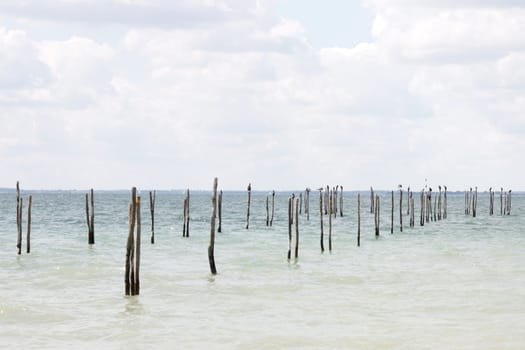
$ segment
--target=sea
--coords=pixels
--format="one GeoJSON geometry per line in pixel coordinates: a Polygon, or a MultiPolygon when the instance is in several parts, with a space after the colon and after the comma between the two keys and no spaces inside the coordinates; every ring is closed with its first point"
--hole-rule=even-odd
{"type": "Polygon", "coordinates": [[[324,253],[320,247],[319,191],[311,191],[309,219],[302,206],[299,218],[299,257],[288,259],[288,198],[293,194],[298,197],[301,191],[276,192],[273,226],[266,226],[266,198],[271,209],[271,192],[252,191],[249,226],[246,230],[247,191],[224,191],[222,208],[222,232],[215,235],[216,276],[210,273],[207,252],[210,237],[211,191],[190,191],[190,220],[189,237],[182,237],[184,190],[157,191],[155,207],[155,244],[150,244],[151,222],[148,191],[138,191],[142,198],[141,281],[140,296],[124,296],[124,274],[131,191],[94,191],[95,245],[89,245],[85,209],[85,191],[23,191],[23,236],[22,255],[17,255],[16,193],[5,190],[0,193],[0,349],[379,349],[525,349],[525,193],[513,193],[511,215],[501,215],[498,191],[494,215],[489,215],[489,196],[487,192],[479,192],[476,218],[465,213],[463,193],[448,193],[447,218],[419,225],[419,194],[414,193],[416,225],[410,228],[405,195],[402,212],[403,228],[401,232],[399,213],[399,191],[394,196],[394,228],[391,234],[391,192],[380,192],[380,234],[376,238],[369,191],[361,191],[361,245],[357,247],[357,190],[343,193],[343,216],[332,217],[332,251],[328,249],[328,217],[324,216],[324,253]],[[32,194],[31,253],[26,254],[27,202],[32,194]]]}

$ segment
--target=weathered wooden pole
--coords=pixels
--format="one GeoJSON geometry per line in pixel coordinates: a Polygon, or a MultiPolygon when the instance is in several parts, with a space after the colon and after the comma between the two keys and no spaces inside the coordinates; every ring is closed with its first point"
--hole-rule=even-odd
{"type": "Polygon", "coordinates": [[[136,230],[135,243],[134,266],[134,290],[131,295],[140,295],[140,279],[139,275],[140,270],[141,244],[141,212],[140,207],[141,201],[141,197],[137,195],[136,201],[137,199],[136,206],[136,230]]]}
{"type": "Polygon", "coordinates": [[[154,244],[155,243],[154,232],[154,216],[155,206],[156,192],[155,189],[152,193],[150,190],[149,194],[150,204],[151,224],[151,236],[150,240],[151,244],[154,244]]]}
{"type": "Polygon", "coordinates": [[[126,250],[125,278],[125,295],[132,295],[132,291],[134,291],[134,274],[132,270],[134,270],[133,258],[134,254],[134,237],[136,217],[136,189],[134,186],[132,189],[132,197],[131,202],[129,206],[129,226],[126,250]]]}
{"type": "Polygon", "coordinates": [[[16,186],[17,211],[16,213],[17,233],[17,243],[18,255],[21,255],[22,241],[21,234],[22,236],[21,221],[21,214],[21,199],[20,192],[19,181],[17,181],[16,186]]]}
{"type": "Polygon", "coordinates": [[[357,232],[357,246],[360,247],[360,218],[360,193],[358,193],[357,202],[357,227],[358,225],[357,232]]]}
{"type": "Polygon", "coordinates": [[[291,258],[291,250],[292,232],[292,221],[293,211],[292,213],[293,203],[292,205],[293,200],[290,196],[288,199],[288,250],[287,257],[289,261],[291,258]]]}
{"type": "Polygon", "coordinates": [[[420,195],[420,226],[424,226],[425,220],[425,213],[426,199],[426,195],[424,191],[424,189],[422,189],[420,195]]]}
{"type": "Polygon", "coordinates": [[[17,241],[18,255],[21,255],[22,247],[22,217],[23,199],[21,196],[18,200],[18,206],[19,208],[17,213],[18,229],[18,236],[17,241]]]}
{"type": "Polygon", "coordinates": [[[500,215],[503,216],[503,189],[501,186],[500,197],[500,215]]]}
{"type": "Polygon", "coordinates": [[[213,186],[211,203],[210,232],[210,240],[208,248],[208,258],[211,272],[214,276],[217,272],[214,257],[214,253],[215,231],[216,211],[217,205],[217,192],[218,180],[216,176],[213,182],[213,186]]]}
{"type": "Polygon", "coordinates": [[[340,195],[339,199],[340,201],[339,205],[340,211],[340,217],[343,217],[343,187],[341,184],[340,189],[341,189],[340,191],[340,195]]]}
{"type": "Polygon", "coordinates": [[[410,186],[408,186],[407,191],[407,213],[405,214],[410,215],[411,205],[410,201],[411,195],[410,186]]]}
{"type": "Polygon", "coordinates": [[[85,198],[86,202],[86,215],[88,230],[88,244],[92,245],[93,244],[95,243],[94,228],[94,198],[93,189],[91,189],[90,192],[91,196],[90,201],[91,206],[89,207],[88,199],[88,195],[87,192],[85,198]]]}
{"type": "Polygon", "coordinates": [[[403,218],[402,211],[402,206],[403,192],[402,187],[403,186],[399,185],[399,190],[400,194],[399,201],[399,208],[400,226],[400,232],[403,232],[403,225],[402,216],[403,218]]]}
{"type": "Polygon", "coordinates": [[[414,205],[414,199],[411,195],[410,200],[410,227],[412,227],[412,229],[415,225],[414,205]]]}
{"type": "Polygon", "coordinates": [[[444,206],[443,215],[443,219],[446,219],[447,217],[447,186],[444,186],[444,206]]]}
{"type": "Polygon", "coordinates": [[[394,214],[394,191],[391,191],[391,230],[390,230],[392,235],[393,234],[393,230],[394,214]]]}
{"type": "Polygon", "coordinates": [[[302,207],[303,197],[302,192],[300,192],[299,197],[299,214],[302,215],[302,207]]]}
{"type": "Polygon", "coordinates": [[[217,232],[220,233],[222,232],[222,201],[223,191],[221,190],[219,191],[218,202],[218,216],[219,220],[218,224],[218,228],[217,232]]]}
{"type": "Polygon", "coordinates": [[[492,187],[490,187],[489,190],[489,216],[492,216],[493,214],[493,196],[492,187]]]}
{"type": "Polygon", "coordinates": [[[427,208],[426,209],[426,220],[427,224],[430,220],[431,214],[431,206],[432,190],[430,187],[429,190],[427,194],[426,203],[427,208]]]}
{"type": "Polygon", "coordinates": [[[295,193],[292,193],[291,197],[292,201],[292,209],[291,222],[292,226],[294,222],[294,217],[293,213],[294,207],[295,197],[295,193]]]}
{"type": "Polygon", "coordinates": [[[295,232],[296,236],[295,241],[295,259],[299,258],[298,257],[299,243],[299,213],[301,205],[300,200],[297,200],[296,198],[295,207],[295,232]]]}
{"type": "Polygon", "coordinates": [[[310,211],[309,212],[310,196],[310,188],[306,188],[305,203],[305,210],[307,217],[307,221],[309,221],[309,217],[310,211]]]}
{"type": "Polygon", "coordinates": [[[438,220],[441,220],[442,218],[442,196],[441,185],[438,186],[439,191],[438,206],[438,220]]]}
{"type": "Polygon", "coordinates": [[[323,221],[323,188],[319,188],[319,197],[320,217],[320,240],[321,252],[324,252],[324,248],[323,221]]]}
{"type": "Polygon", "coordinates": [[[247,210],[246,227],[244,228],[249,229],[250,208],[251,202],[251,184],[250,182],[247,188],[247,194],[248,198],[247,199],[247,210]]]}
{"type": "Polygon", "coordinates": [[[476,217],[477,211],[477,185],[475,188],[475,191],[473,195],[472,204],[472,213],[473,217],[476,217]]]}
{"type": "Polygon", "coordinates": [[[511,209],[511,194],[512,190],[509,189],[508,194],[508,199],[507,204],[508,206],[507,215],[510,215],[511,209]]]}
{"type": "Polygon", "coordinates": [[[375,234],[376,238],[380,235],[380,231],[379,227],[380,223],[380,204],[379,195],[376,195],[375,200],[375,234]]]}
{"type": "Polygon", "coordinates": [[[338,189],[339,185],[337,185],[334,189],[333,187],[332,196],[332,209],[334,217],[335,219],[337,216],[338,209],[337,205],[337,201],[338,189]]]}
{"type": "Polygon", "coordinates": [[[190,216],[190,193],[189,189],[187,189],[184,201],[183,218],[183,237],[189,237],[190,216]]]}
{"type": "Polygon", "coordinates": [[[275,192],[276,191],[272,190],[272,205],[271,214],[270,223],[270,227],[272,227],[273,223],[275,207],[275,192]]]}
{"type": "Polygon", "coordinates": [[[328,218],[329,224],[328,222],[329,227],[328,238],[329,248],[329,252],[333,251],[332,250],[332,213],[334,208],[333,207],[333,200],[334,192],[331,192],[329,195],[329,213],[328,218]]]}
{"type": "Polygon", "coordinates": [[[32,199],[32,195],[29,196],[28,207],[27,226],[26,245],[26,251],[29,255],[30,251],[30,241],[31,221],[31,215],[32,199]]]}
{"type": "Polygon", "coordinates": [[[326,188],[324,201],[325,215],[328,215],[329,196],[330,190],[328,185],[327,184],[326,188]]]}
{"type": "Polygon", "coordinates": [[[183,225],[182,236],[185,237],[186,237],[186,225],[187,219],[186,221],[187,215],[187,200],[188,202],[186,195],[185,195],[183,203],[183,225]]]}

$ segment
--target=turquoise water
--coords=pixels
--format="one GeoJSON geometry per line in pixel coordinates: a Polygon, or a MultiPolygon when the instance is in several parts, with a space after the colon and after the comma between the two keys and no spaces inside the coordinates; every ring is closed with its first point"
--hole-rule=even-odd
{"type": "MultiPolygon", "coordinates": [[[[396,207],[394,235],[390,235],[390,194],[384,192],[381,203],[381,237],[374,238],[373,217],[369,212],[369,192],[362,191],[361,248],[356,245],[357,193],[346,193],[344,199],[344,217],[333,218],[333,252],[319,252],[319,194],[312,192],[310,221],[301,215],[299,260],[287,261],[287,193],[277,193],[274,227],[266,227],[265,193],[252,193],[250,229],[246,231],[246,193],[225,191],[223,202],[223,232],[216,235],[215,258],[219,275],[210,275],[207,257],[211,196],[210,192],[191,192],[190,238],[182,238],[182,219],[183,191],[157,192],[155,245],[149,243],[149,225],[148,192],[143,192],[143,227],[141,277],[141,296],[124,297],[124,267],[130,194],[126,192],[95,192],[95,246],[88,246],[84,207],[84,192],[33,192],[31,254],[16,255],[16,198],[14,193],[0,193],[0,348],[41,349],[145,349],[291,349],[525,349],[525,195],[513,193],[513,210],[510,216],[488,216],[488,195],[480,192],[477,218],[464,215],[463,194],[449,194],[448,219],[429,223],[422,227],[408,228],[408,216],[403,216],[404,230],[400,234],[396,207]]],[[[325,216],[325,245],[327,249],[328,220],[325,216]]],[[[419,204],[416,200],[416,225],[418,221],[419,204]]],[[[24,235],[27,209],[24,204],[24,235]]],[[[29,193],[23,192],[25,203],[29,193]]]]}

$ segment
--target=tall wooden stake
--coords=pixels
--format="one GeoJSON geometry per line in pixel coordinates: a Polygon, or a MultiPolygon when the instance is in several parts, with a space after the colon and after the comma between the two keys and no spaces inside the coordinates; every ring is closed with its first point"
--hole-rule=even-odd
{"type": "Polygon", "coordinates": [[[214,257],[214,252],[215,230],[216,208],[217,207],[216,203],[218,180],[216,177],[214,179],[211,203],[210,232],[210,242],[208,248],[208,258],[211,272],[214,276],[217,272],[214,257]]]}
{"type": "Polygon", "coordinates": [[[156,191],[151,192],[150,190],[149,195],[150,203],[151,223],[151,239],[150,237],[151,244],[154,244],[155,243],[154,232],[154,215],[155,207],[156,191]]]}
{"type": "Polygon", "coordinates": [[[394,214],[394,191],[391,191],[391,230],[390,230],[392,235],[393,234],[393,230],[394,214]]]}
{"type": "Polygon", "coordinates": [[[223,192],[224,191],[220,190],[218,198],[218,218],[219,216],[218,230],[217,232],[221,233],[222,231],[222,200],[223,192]]]}
{"type": "Polygon", "coordinates": [[[376,195],[375,200],[375,234],[376,238],[380,235],[380,231],[379,227],[380,223],[380,204],[379,195],[376,195]]]}
{"type": "Polygon", "coordinates": [[[95,243],[94,228],[94,198],[93,189],[91,189],[90,192],[91,196],[90,201],[91,206],[89,208],[88,199],[88,195],[87,192],[85,198],[86,204],[86,215],[88,230],[88,244],[92,245],[93,244],[95,243]]]}
{"type": "Polygon", "coordinates": [[[296,198],[295,207],[295,232],[296,236],[295,241],[295,259],[299,258],[298,257],[299,241],[299,213],[301,205],[300,200],[297,200],[296,198]]]}
{"type": "Polygon", "coordinates": [[[272,227],[273,223],[274,215],[274,211],[275,195],[275,191],[272,191],[272,208],[271,212],[270,227],[272,227]]]}
{"type": "Polygon", "coordinates": [[[343,217],[343,187],[341,184],[340,189],[341,187],[340,194],[340,202],[339,206],[340,210],[340,217],[343,217]]]}
{"type": "Polygon", "coordinates": [[[287,257],[289,261],[291,258],[291,250],[292,232],[292,218],[293,214],[292,209],[293,208],[292,203],[293,199],[290,197],[288,199],[288,250],[287,257]]]}
{"type": "Polygon", "coordinates": [[[136,229],[134,261],[134,290],[131,295],[140,295],[140,282],[139,273],[140,269],[141,237],[141,212],[140,207],[141,201],[141,197],[137,195],[136,201],[137,199],[136,206],[136,229]]]}
{"type": "Polygon", "coordinates": [[[136,217],[136,189],[134,186],[132,189],[132,197],[131,202],[129,208],[129,226],[126,250],[125,278],[125,295],[132,295],[132,291],[134,291],[134,274],[132,270],[134,270],[133,262],[134,250],[134,237],[136,217]]]}
{"type": "Polygon", "coordinates": [[[323,227],[323,190],[321,187],[319,190],[319,196],[320,216],[320,240],[321,252],[324,252],[324,246],[323,227]]]}
{"type": "Polygon", "coordinates": [[[399,208],[400,208],[399,212],[400,220],[400,232],[403,232],[403,220],[402,209],[403,191],[401,186],[399,190],[400,191],[399,204],[399,208]]]}
{"type": "Polygon", "coordinates": [[[250,182],[247,188],[248,195],[247,204],[247,210],[246,227],[244,228],[248,229],[249,227],[250,208],[251,198],[251,184],[250,182]]]}
{"type": "Polygon", "coordinates": [[[27,226],[27,231],[26,242],[27,252],[29,255],[30,251],[30,240],[31,220],[31,215],[32,199],[32,195],[30,195],[29,198],[28,207],[27,226]]]}
{"type": "Polygon", "coordinates": [[[358,193],[357,202],[357,226],[358,224],[357,232],[357,246],[360,247],[360,224],[361,220],[360,211],[360,193],[358,193]]]}
{"type": "Polygon", "coordinates": [[[329,223],[328,222],[329,228],[328,238],[329,248],[329,252],[333,251],[332,250],[332,213],[334,208],[333,207],[333,198],[334,194],[332,191],[329,195],[329,213],[328,217],[329,223]]]}

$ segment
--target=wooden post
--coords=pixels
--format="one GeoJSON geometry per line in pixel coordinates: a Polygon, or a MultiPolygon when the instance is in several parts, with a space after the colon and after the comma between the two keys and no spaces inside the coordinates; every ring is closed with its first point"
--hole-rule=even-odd
{"type": "Polygon", "coordinates": [[[300,200],[297,200],[296,198],[295,209],[295,231],[296,235],[295,244],[295,259],[299,258],[298,257],[299,241],[299,213],[301,205],[300,200]]]}
{"type": "Polygon", "coordinates": [[[31,215],[32,199],[32,195],[30,195],[29,198],[28,207],[27,226],[27,231],[26,242],[27,252],[29,255],[30,251],[30,238],[31,220],[31,215]]]}
{"type": "Polygon", "coordinates": [[[300,192],[299,197],[299,214],[302,215],[302,207],[303,197],[302,192],[300,192]]]}
{"type": "MultiPolygon", "coordinates": [[[[214,252],[215,230],[216,208],[217,207],[216,202],[217,193],[218,179],[215,177],[214,179],[211,203],[210,232],[210,242],[208,248],[208,258],[211,272],[214,276],[217,272],[214,257],[214,252]]],[[[222,190],[221,193],[222,195],[222,190]]]]}
{"type": "Polygon", "coordinates": [[[431,215],[431,200],[432,190],[430,187],[429,189],[426,200],[426,204],[427,208],[426,209],[426,222],[428,223],[430,219],[431,215]]]}
{"type": "Polygon", "coordinates": [[[426,195],[424,189],[422,189],[420,195],[420,226],[424,226],[425,220],[425,213],[426,199],[426,195]]]}
{"type": "Polygon", "coordinates": [[[251,184],[250,182],[247,188],[248,195],[247,204],[247,210],[246,227],[244,228],[248,229],[249,227],[250,208],[251,202],[251,184]]]}
{"type": "Polygon", "coordinates": [[[477,187],[476,185],[472,201],[472,213],[473,217],[476,217],[477,211],[477,187]]]}
{"type": "Polygon", "coordinates": [[[442,218],[442,200],[441,185],[438,186],[439,191],[438,208],[438,220],[441,220],[442,218]]]}
{"type": "Polygon", "coordinates": [[[21,255],[22,245],[22,217],[23,199],[21,196],[18,201],[18,205],[19,207],[17,215],[18,227],[18,237],[17,241],[18,255],[21,255]]]}
{"type": "Polygon", "coordinates": [[[131,295],[132,291],[134,291],[134,273],[131,272],[134,268],[133,264],[134,238],[136,215],[136,189],[134,186],[132,189],[132,197],[131,202],[129,208],[129,226],[126,250],[125,278],[125,295],[131,295]]]}
{"type": "Polygon", "coordinates": [[[323,188],[319,188],[319,196],[320,216],[320,240],[321,252],[324,252],[324,246],[323,227],[323,188]]]}
{"type": "Polygon", "coordinates": [[[509,189],[508,194],[508,199],[507,204],[508,206],[507,215],[510,215],[511,209],[511,194],[512,190],[509,189]]]}
{"type": "Polygon", "coordinates": [[[433,220],[434,222],[437,221],[436,204],[437,206],[437,196],[434,196],[434,200],[433,213],[433,220]]]}
{"type": "Polygon", "coordinates": [[[328,208],[329,194],[330,190],[328,185],[327,184],[324,198],[324,205],[325,215],[328,215],[328,208]]]}
{"type": "Polygon", "coordinates": [[[332,209],[335,219],[337,216],[338,209],[337,206],[337,199],[338,189],[339,185],[337,185],[334,189],[333,187],[332,196],[332,209]]]}
{"type": "Polygon", "coordinates": [[[334,192],[331,192],[329,195],[329,217],[328,215],[329,223],[328,241],[329,245],[329,252],[333,251],[332,250],[332,218],[333,204],[333,200],[334,192]]]}
{"type": "Polygon", "coordinates": [[[380,223],[380,204],[379,195],[376,195],[375,200],[375,234],[376,238],[380,235],[380,231],[379,227],[380,223]]]}
{"type": "Polygon", "coordinates": [[[154,234],[154,215],[155,207],[156,191],[151,192],[150,190],[149,195],[150,203],[151,223],[151,240],[150,238],[151,244],[154,244],[155,243],[154,234]]]}
{"type": "Polygon", "coordinates": [[[399,189],[400,193],[399,202],[400,226],[400,232],[403,232],[403,225],[402,216],[403,218],[402,211],[402,206],[403,192],[402,187],[403,186],[399,185],[399,189]]]}
{"type": "Polygon", "coordinates": [[[489,216],[492,216],[493,214],[493,196],[492,187],[490,187],[489,190],[489,216]]]}
{"type": "Polygon", "coordinates": [[[140,280],[139,276],[140,268],[141,239],[141,212],[140,207],[141,201],[141,197],[137,195],[136,202],[136,229],[134,263],[134,290],[131,295],[140,295],[140,280]]]}
{"type": "Polygon", "coordinates": [[[412,229],[415,225],[414,207],[414,199],[411,195],[410,198],[410,226],[412,229]]]}
{"type": "Polygon", "coordinates": [[[501,188],[500,195],[500,215],[503,216],[503,188],[501,188]]]}
{"type": "Polygon", "coordinates": [[[224,191],[220,190],[218,198],[218,216],[219,220],[218,225],[218,230],[217,232],[221,233],[222,231],[222,200],[223,192],[224,191]]]}
{"type": "Polygon", "coordinates": [[[408,186],[407,191],[407,213],[405,214],[410,215],[411,205],[410,201],[411,195],[410,186],[408,186]]]}
{"type": "Polygon", "coordinates": [[[291,250],[292,232],[292,215],[293,217],[292,208],[292,199],[290,196],[288,199],[288,250],[287,257],[289,261],[291,258],[291,250]]]}
{"type": "Polygon", "coordinates": [[[340,189],[341,189],[340,194],[340,201],[339,205],[340,211],[340,217],[343,217],[343,187],[341,184],[340,189]]]}
{"type": "Polygon", "coordinates": [[[275,196],[275,192],[273,189],[272,194],[272,208],[271,213],[270,226],[271,228],[273,224],[274,214],[274,208],[275,196]]]}
{"type": "Polygon", "coordinates": [[[310,196],[310,188],[306,188],[305,201],[305,210],[307,217],[307,221],[309,221],[309,217],[310,211],[309,212],[310,196]]]}
{"type": "Polygon", "coordinates": [[[391,230],[390,230],[392,235],[393,234],[393,230],[394,212],[394,191],[391,191],[391,230]]]}
{"type": "Polygon", "coordinates": [[[358,223],[357,236],[357,246],[360,247],[360,210],[360,193],[358,193],[357,204],[357,219],[358,223]]]}
{"type": "Polygon", "coordinates": [[[186,225],[187,219],[186,221],[187,215],[187,199],[186,195],[185,195],[183,203],[183,229],[182,236],[185,237],[186,237],[186,225]]]}
{"type": "Polygon", "coordinates": [[[446,219],[447,217],[447,186],[444,186],[444,204],[443,219],[446,219]]]}
{"type": "Polygon", "coordinates": [[[189,237],[190,214],[190,192],[187,188],[184,203],[184,207],[183,212],[184,210],[183,221],[183,237],[189,237]]]}
{"type": "Polygon", "coordinates": [[[91,189],[90,192],[91,196],[90,201],[91,206],[89,208],[88,199],[88,195],[87,192],[85,196],[86,206],[86,215],[88,230],[88,244],[92,245],[93,244],[95,243],[94,228],[94,198],[93,189],[91,189]]]}

